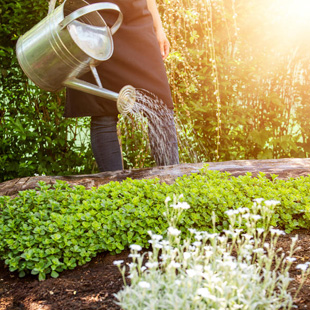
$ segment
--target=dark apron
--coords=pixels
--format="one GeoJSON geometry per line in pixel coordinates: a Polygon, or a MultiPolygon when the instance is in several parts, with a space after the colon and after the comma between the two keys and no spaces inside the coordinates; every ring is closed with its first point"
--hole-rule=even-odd
{"type": "MultiPolygon", "coordinates": [[[[113,35],[114,47],[114,51],[112,57],[108,60],[101,63],[97,68],[103,87],[118,93],[124,85],[129,85],[144,89],[153,93],[166,104],[167,108],[173,108],[171,93],[167,78],[166,72],[153,26],[152,16],[148,10],[146,0],[113,0],[105,1],[89,0],[88,3],[105,2],[111,2],[117,4],[120,8],[124,16],[123,22],[119,30],[113,35]]],[[[67,89],[65,112],[65,117],[100,116],[113,116],[118,114],[115,102],[110,100],[71,89],[67,89]]],[[[112,25],[117,18],[117,14],[111,11],[102,11],[103,16],[108,25],[112,25]]],[[[90,71],[80,78],[95,84],[97,84],[90,71]]]]}

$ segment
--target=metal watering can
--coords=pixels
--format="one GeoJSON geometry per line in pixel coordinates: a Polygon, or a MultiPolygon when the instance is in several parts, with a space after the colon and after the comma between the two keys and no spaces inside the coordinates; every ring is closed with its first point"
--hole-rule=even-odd
{"type": "Polygon", "coordinates": [[[36,85],[45,90],[50,91],[57,91],[64,87],[68,87],[111,100],[116,101],[118,110],[122,114],[126,114],[131,111],[135,103],[136,97],[136,92],[135,88],[129,85],[123,87],[119,94],[103,88],[98,74],[96,68],[99,63],[108,59],[112,56],[114,46],[112,36],[119,28],[123,20],[123,16],[118,6],[112,3],[105,2],[90,4],[83,0],[66,0],[59,6],[55,9],[55,0],[54,0],[46,17],[25,34],[18,39],[16,50],[17,58],[21,67],[24,72],[36,85]],[[118,12],[118,18],[110,29],[101,15],[96,11],[100,10],[113,10],[118,12]],[[91,70],[98,85],[92,84],[77,78],[91,70]]]}

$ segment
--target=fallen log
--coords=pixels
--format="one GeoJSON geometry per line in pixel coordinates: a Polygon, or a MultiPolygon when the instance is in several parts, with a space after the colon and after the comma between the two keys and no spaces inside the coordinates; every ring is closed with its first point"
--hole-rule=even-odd
{"type": "Polygon", "coordinates": [[[266,173],[266,177],[271,178],[272,173],[278,175],[278,179],[283,179],[294,178],[302,176],[308,176],[310,173],[310,159],[300,158],[291,158],[287,159],[251,160],[238,160],[222,162],[216,162],[183,164],[168,166],[129,170],[124,170],[86,175],[56,176],[38,176],[19,178],[0,183],[0,195],[14,196],[20,191],[38,188],[38,182],[43,181],[47,184],[53,185],[57,180],[61,180],[67,182],[71,185],[82,185],[88,189],[102,185],[112,181],[122,181],[128,178],[135,179],[143,179],[158,178],[162,182],[169,184],[173,183],[175,179],[181,176],[196,173],[207,163],[210,170],[215,170],[228,172],[233,176],[239,176],[251,172],[253,177],[257,176],[260,172],[266,173]]]}

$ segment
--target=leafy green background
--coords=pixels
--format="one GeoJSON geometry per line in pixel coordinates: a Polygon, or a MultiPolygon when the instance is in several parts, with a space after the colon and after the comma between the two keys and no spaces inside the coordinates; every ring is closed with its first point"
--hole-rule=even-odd
{"type": "MultiPolygon", "coordinates": [[[[258,159],[292,157],[309,157],[310,109],[309,43],[308,36],[310,27],[298,28],[298,20],[286,19],[271,7],[273,1],[265,0],[207,1],[193,0],[160,0],[158,3],[164,26],[171,44],[171,52],[166,65],[175,105],[180,157],[181,162],[217,161],[239,159],[258,159]],[[276,24],[282,18],[282,24],[276,24]]],[[[15,56],[15,44],[19,37],[46,16],[48,7],[47,0],[17,1],[0,0],[0,151],[0,181],[36,174],[59,175],[97,172],[89,141],[89,118],[67,119],[63,117],[64,93],[54,94],[42,91],[32,84],[21,71],[15,56]]],[[[154,161],[150,155],[146,125],[130,118],[119,120],[119,136],[122,144],[124,168],[137,168],[154,166],[154,161]]]]}

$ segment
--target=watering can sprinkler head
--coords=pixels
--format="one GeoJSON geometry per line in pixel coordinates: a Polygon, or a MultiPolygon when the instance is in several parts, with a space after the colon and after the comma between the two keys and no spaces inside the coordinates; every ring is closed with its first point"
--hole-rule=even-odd
{"type": "Polygon", "coordinates": [[[123,87],[120,92],[117,99],[117,108],[119,112],[120,113],[124,116],[127,114],[132,112],[136,101],[136,89],[133,87],[129,85],[127,85],[123,87]]]}

